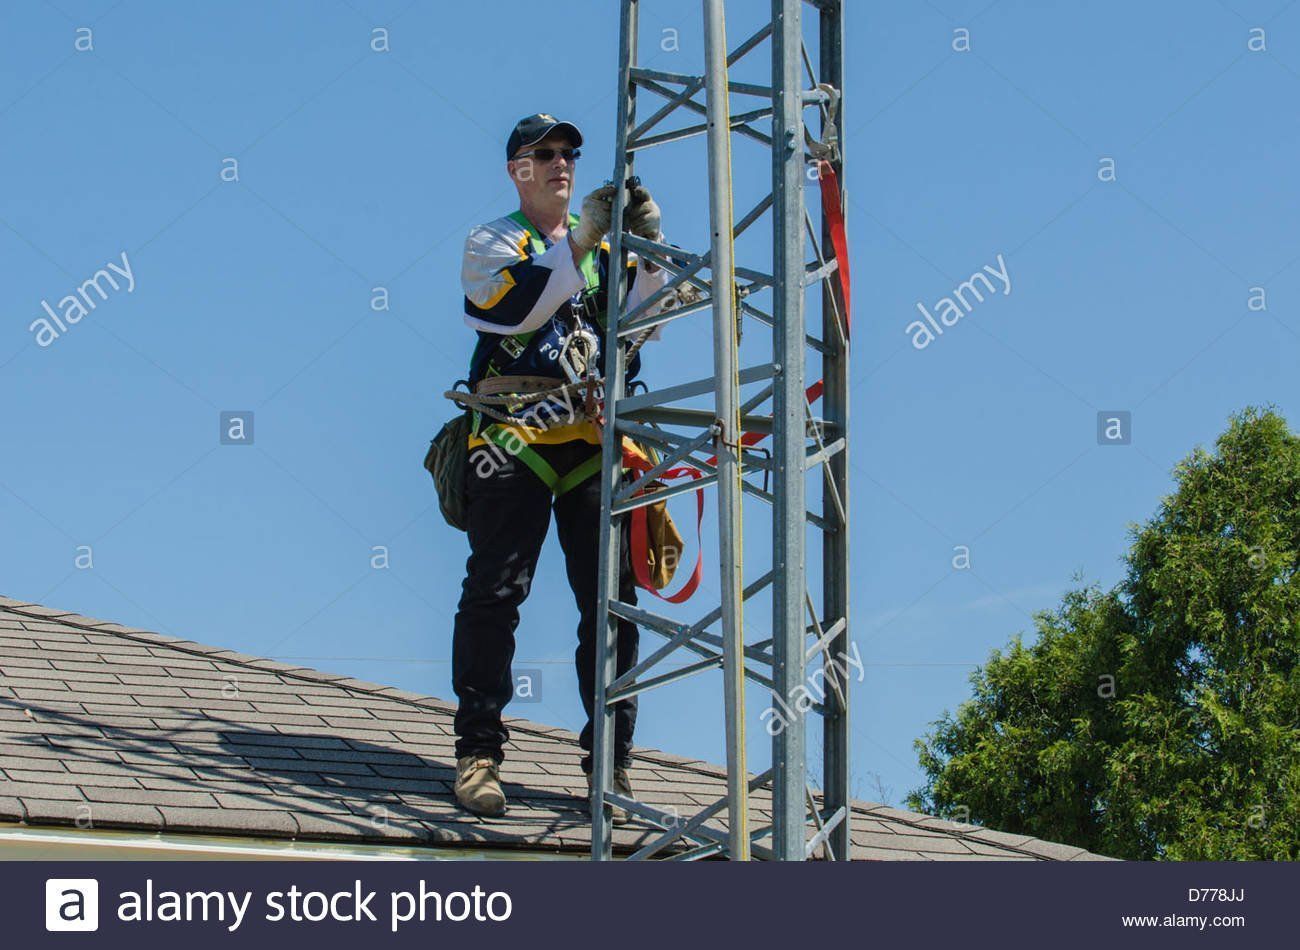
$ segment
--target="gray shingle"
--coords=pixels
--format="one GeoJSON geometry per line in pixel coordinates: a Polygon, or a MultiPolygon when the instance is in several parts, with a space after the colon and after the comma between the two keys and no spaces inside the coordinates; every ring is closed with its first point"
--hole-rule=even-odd
{"type": "Polygon", "coordinates": [[[73,785],[84,788],[89,786],[138,789],[142,787],[137,778],[132,776],[114,775],[93,775],[68,771],[60,772],[47,772],[20,770],[6,768],[5,773],[16,782],[49,783],[66,786],[73,785]]]}
{"type": "Polygon", "coordinates": [[[326,784],[325,779],[317,774],[308,772],[282,773],[255,770],[240,760],[236,765],[213,766],[200,764],[192,764],[190,769],[202,787],[215,788],[217,784],[234,783],[248,783],[252,782],[268,784],[321,785],[326,784]]]}
{"type": "Polygon", "coordinates": [[[306,750],[336,750],[345,751],[351,748],[343,739],[335,737],[299,736],[286,736],[277,734],[250,732],[223,732],[218,734],[222,741],[236,742],[247,745],[262,745],[287,748],[298,750],[300,754],[308,754],[306,750]]]}
{"type": "Polygon", "coordinates": [[[139,828],[155,830],[160,827],[161,817],[157,809],[152,806],[140,804],[93,803],[86,801],[74,802],[65,800],[24,798],[23,804],[27,812],[27,823],[32,824],[76,824],[79,828],[112,827],[139,828]]]}
{"type": "Polygon", "coordinates": [[[0,769],[12,776],[13,772],[19,770],[32,770],[44,773],[54,772],[67,773],[67,769],[60,759],[54,758],[21,754],[17,755],[5,755],[0,758],[0,769]]]}
{"type": "Polygon", "coordinates": [[[59,617],[69,615],[69,611],[33,604],[24,604],[21,613],[28,617],[59,617]]]}
{"type": "Polygon", "coordinates": [[[205,791],[192,791],[184,792],[155,790],[139,788],[130,789],[92,785],[82,785],[81,790],[87,799],[97,803],[104,802],[145,804],[159,806],[163,805],[202,808],[216,807],[218,804],[213,795],[205,791]]]}
{"type": "Polygon", "coordinates": [[[23,631],[41,635],[41,639],[58,639],[62,640],[87,642],[87,634],[76,631],[68,626],[66,622],[23,620],[20,625],[23,631]]]}
{"type": "Polygon", "coordinates": [[[110,752],[129,750],[137,756],[151,750],[155,753],[169,754],[174,751],[170,743],[163,740],[150,737],[146,739],[123,737],[109,737],[102,734],[91,735],[80,734],[68,735],[51,734],[47,737],[50,744],[55,747],[69,749],[101,749],[110,752]]]}
{"type": "Polygon", "coordinates": [[[939,853],[928,851],[923,854],[927,859],[937,861],[987,861],[991,860],[1006,861],[1027,861],[1032,862],[1038,859],[1028,855],[1023,855],[1010,852],[1005,852],[994,856],[964,853],[939,853]]]}
{"type": "Polygon", "coordinates": [[[376,774],[364,763],[334,762],[319,760],[309,761],[301,759],[254,757],[245,756],[245,760],[252,768],[269,771],[310,772],[326,774],[362,776],[372,776],[376,774]]]}
{"type": "Polygon", "coordinates": [[[5,722],[0,728],[0,734],[9,733],[8,741],[12,742],[20,736],[26,736],[52,738],[58,736],[84,736],[101,738],[100,731],[91,725],[79,725],[62,721],[56,716],[33,707],[34,716],[5,722]]]}
{"type": "Polygon", "coordinates": [[[358,749],[350,746],[344,749],[332,749],[307,747],[300,750],[301,755],[305,760],[355,762],[367,764],[380,774],[403,777],[402,769],[417,769],[430,767],[422,764],[422,759],[407,752],[389,752],[370,747],[358,749]],[[394,769],[400,771],[385,771],[394,769]]]}
{"type": "MultiPolygon", "coordinates": [[[[305,727],[319,727],[327,725],[317,717],[302,715],[276,715],[259,712],[243,712],[237,717],[239,724],[259,724],[267,726],[274,726],[280,731],[284,731],[281,727],[290,725],[305,727]]],[[[320,730],[327,735],[329,730],[320,730]]]]}
{"type": "Polygon", "coordinates": [[[970,851],[976,855],[990,857],[1004,857],[1017,856],[1019,852],[1001,846],[993,845],[971,837],[966,837],[963,842],[970,851]]]}
{"type": "Polygon", "coordinates": [[[191,832],[233,832],[246,835],[267,836],[292,836],[298,829],[291,815],[281,811],[271,810],[178,807],[163,805],[156,809],[161,813],[163,826],[169,830],[191,832]]]}
{"type": "Polygon", "coordinates": [[[1029,836],[1005,833],[985,828],[981,828],[974,832],[970,833],[970,837],[993,844],[1009,848],[1017,848],[1034,839],[1029,836]]]}
{"type": "Polygon", "coordinates": [[[45,690],[36,690],[20,687],[12,687],[16,699],[20,705],[31,711],[37,719],[58,719],[57,714],[81,714],[83,708],[76,695],[70,692],[58,694],[45,690]]]}
{"type": "MultiPolygon", "coordinates": [[[[512,736],[503,773],[511,808],[505,818],[489,820],[470,815],[454,805],[453,704],[402,690],[57,611],[34,609],[0,597],[0,820],[72,825],[90,815],[95,826],[350,841],[587,850],[590,842],[585,779],[578,769],[577,735],[568,730],[509,717],[512,736]]],[[[1098,857],[1075,848],[945,822],[864,801],[853,806],[855,857],[888,860],[1048,859],[1078,860],[1098,857]]],[[[642,801],[686,815],[725,794],[725,769],[656,750],[638,749],[632,780],[642,801]]],[[[615,830],[616,847],[634,848],[654,834],[643,824],[615,830]]],[[[771,793],[763,789],[752,798],[756,821],[770,811],[771,793]]]]}
{"type": "Polygon", "coordinates": [[[350,814],[340,814],[308,813],[304,812],[294,816],[299,836],[309,839],[337,840],[341,839],[366,838],[378,838],[383,837],[373,830],[376,826],[364,818],[350,814]]]}
{"type": "Polygon", "coordinates": [[[0,796],[12,796],[24,799],[31,798],[43,798],[76,801],[85,801],[85,798],[76,786],[62,786],[46,782],[22,782],[5,779],[0,781],[0,796]]]}
{"type": "Polygon", "coordinates": [[[62,759],[64,752],[50,745],[43,736],[24,736],[4,735],[4,729],[0,728],[0,761],[13,757],[26,757],[62,759]]]}
{"type": "Polygon", "coordinates": [[[899,861],[918,861],[929,860],[923,854],[913,851],[875,848],[871,846],[854,847],[854,858],[860,860],[899,861]]]}
{"type": "Polygon", "coordinates": [[[351,816],[352,811],[339,801],[320,797],[297,796],[268,791],[260,794],[252,794],[245,792],[215,793],[215,799],[222,808],[233,809],[270,809],[299,813],[331,813],[351,816]]]}
{"type": "Polygon", "coordinates": [[[455,769],[449,765],[443,766],[422,765],[418,766],[404,766],[370,762],[373,771],[384,777],[427,780],[455,779],[455,769]]]}
{"type": "Polygon", "coordinates": [[[110,673],[95,672],[57,671],[52,668],[29,668],[16,675],[24,679],[48,681],[66,684],[68,688],[77,688],[77,684],[87,682],[97,682],[114,683],[118,682],[117,677],[110,673]]]}
{"type": "Polygon", "coordinates": [[[141,775],[136,780],[142,788],[169,791],[191,791],[201,787],[215,795],[222,793],[275,794],[269,783],[246,772],[244,779],[237,779],[235,773],[225,774],[224,781],[209,780],[191,773],[188,778],[147,775],[141,775]]]}
{"type": "Polygon", "coordinates": [[[372,776],[352,775],[343,780],[335,776],[328,776],[336,779],[337,783],[348,788],[381,790],[393,792],[406,791],[417,792],[426,791],[434,780],[405,779],[379,776],[372,776]]]}
{"type": "Polygon", "coordinates": [[[1040,857],[1050,858],[1054,860],[1067,861],[1085,853],[1085,849],[1036,839],[1032,839],[1020,845],[1020,849],[1040,857]]]}
{"type": "Polygon", "coordinates": [[[25,820],[25,813],[19,797],[0,794],[0,821],[8,821],[17,822],[25,820]]]}
{"type": "Polygon", "coordinates": [[[115,758],[110,759],[77,758],[69,757],[62,760],[71,772],[89,775],[112,775],[136,777],[170,778],[187,781],[193,783],[196,778],[196,771],[179,764],[161,764],[156,762],[144,763],[125,763],[115,758]]]}
{"type": "MultiPolygon", "coordinates": [[[[18,657],[6,655],[0,657],[0,675],[10,674],[13,669],[33,668],[50,669],[52,665],[49,660],[42,658],[18,657]]],[[[102,669],[98,664],[88,663],[82,664],[87,670],[98,671],[102,669]]]]}

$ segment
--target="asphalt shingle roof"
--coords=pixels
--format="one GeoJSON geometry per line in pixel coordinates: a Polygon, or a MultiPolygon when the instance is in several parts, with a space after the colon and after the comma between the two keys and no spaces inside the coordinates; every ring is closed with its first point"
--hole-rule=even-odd
{"type": "MultiPolygon", "coordinates": [[[[585,785],[576,733],[510,717],[512,737],[502,776],[510,806],[507,816],[484,820],[454,805],[453,705],[436,698],[0,597],[0,822],[160,831],[385,844],[516,848],[533,851],[586,852],[590,840],[585,785]]],[[[869,802],[853,802],[854,858],[898,860],[1098,860],[1083,849],[946,821],[869,802]]],[[[631,777],[638,799],[688,816],[725,794],[725,769],[651,749],[638,749],[631,777]]],[[[638,846],[654,833],[647,824],[615,829],[616,847],[638,846]]],[[[764,814],[771,798],[755,796],[756,820],[764,814]]]]}

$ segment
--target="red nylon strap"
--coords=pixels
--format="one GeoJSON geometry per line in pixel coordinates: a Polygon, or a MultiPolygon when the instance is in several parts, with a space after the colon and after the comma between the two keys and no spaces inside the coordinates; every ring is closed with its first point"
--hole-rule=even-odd
{"type": "MultiPolygon", "coordinates": [[[[637,585],[662,600],[672,603],[683,603],[694,594],[702,579],[703,557],[701,538],[705,502],[703,489],[696,489],[697,525],[697,559],[690,577],[680,590],[670,595],[661,594],[654,586],[650,577],[646,554],[649,547],[646,506],[635,508],[631,513],[630,559],[637,585]]],[[[624,467],[640,473],[648,471],[652,466],[648,461],[631,452],[625,447],[623,452],[624,467]]],[[[685,466],[666,470],[660,477],[667,479],[687,477],[698,479],[703,477],[701,472],[693,467],[685,466]]]]}
{"type": "Polygon", "coordinates": [[[837,263],[837,277],[844,305],[845,334],[847,339],[851,332],[850,268],[845,223],[838,180],[832,165],[824,159],[818,162],[818,171],[822,200],[823,216],[828,226],[829,234],[837,263]]]}

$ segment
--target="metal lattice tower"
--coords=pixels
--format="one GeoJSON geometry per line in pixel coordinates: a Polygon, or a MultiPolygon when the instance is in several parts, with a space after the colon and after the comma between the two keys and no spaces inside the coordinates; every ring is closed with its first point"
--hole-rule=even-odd
{"type": "MultiPolygon", "coordinates": [[[[692,252],[616,231],[610,237],[613,262],[631,251],[671,272],[662,294],[628,310],[623,267],[611,267],[606,376],[600,636],[598,644],[592,820],[593,859],[612,858],[611,802],[665,829],[632,857],[649,858],[680,839],[689,847],[678,856],[801,860],[818,853],[840,861],[849,857],[848,687],[825,664],[848,655],[848,322],[827,220],[817,225],[805,202],[825,161],[843,181],[839,110],[843,68],[841,0],[771,0],[771,20],[729,52],[724,34],[724,0],[702,0],[705,74],[686,75],[638,67],[638,12],[643,0],[622,0],[615,182],[631,177],[636,153],[705,134],[711,246],[692,252]],[[681,816],[613,794],[613,702],[719,666],[723,670],[728,794],[693,816],[681,816]],[[679,620],[618,599],[621,523],[636,506],[702,486],[716,488],[720,603],[691,620],[679,620]],[[712,314],[714,376],[627,396],[624,342],[658,324],[712,314]],[[733,217],[731,136],[742,135],[770,153],[771,192],[736,221],[733,217]],[[754,776],[746,769],[746,701],[751,711],[781,703],[789,725],[773,735],[772,768],[754,776]],[[620,616],[666,639],[623,676],[616,676],[614,642],[620,616]],[[661,463],[629,485],[620,479],[623,435],[653,446],[663,455],[661,463]],[[738,338],[742,322],[771,330],[770,360],[741,368],[738,338]],[[770,258],[739,263],[734,256],[734,238],[763,222],[771,222],[770,258]],[[743,562],[741,523],[749,536],[771,534],[772,566],[758,577],[747,576],[743,562]],[[662,471],[680,463],[695,466],[705,477],[647,498],[633,494],[662,471]],[[808,783],[808,720],[821,715],[823,744],[820,805],[808,783]],[[729,81],[728,70],[744,57],[757,58],[770,49],[770,84],[729,81]],[[751,828],[749,796],[766,785],[771,788],[772,822],[751,828]],[[700,291],[700,300],[657,314],[655,304],[687,283],[700,291]],[[745,603],[766,590],[772,602],[770,622],[750,609],[749,626],[771,633],[746,636],[745,603]],[[820,539],[821,579],[816,597],[808,584],[806,548],[820,539]],[[810,671],[830,686],[809,709],[798,700],[810,671]],[[815,61],[803,39],[804,4],[817,19],[815,61]],[[745,443],[743,433],[770,435],[770,455],[745,443]],[[638,118],[638,90],[656,94],[653,111],[638,118]],[[806,389],[819,370],[824,386],[821,401],[810,403],[806,389]],[[671,669],[663,661],[684,649],[699,660],[671,669]],[[757,108],[732,113],[732,95],[755,100],[757,108]],[[820,495],[820,511],[807,509],[810,486],[820,495]],[[688,112],[687,124],[666,128],[665,119],[688,112]]],[[[627,190],[618,188],[613,221],[621,221],[627,190]]]]}

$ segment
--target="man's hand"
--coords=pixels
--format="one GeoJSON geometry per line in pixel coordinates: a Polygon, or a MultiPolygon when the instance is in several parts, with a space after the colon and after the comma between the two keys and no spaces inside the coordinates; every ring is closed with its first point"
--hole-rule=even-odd
{"type": "Polygon", "coordinates": [[[598,245],[602,237],[608,232],[611,223],[614,189],[613,185],[606,185],[593,191],[583,199],[578,226],[569,232],[569,240],[574,252],[575,262],[598,245]]]}
{"type": "Polygon", "coordinates": [[[661,235],[661,209],[653,199],[648,189],[639,184],[631,192],[631,202],[625,216],[626,226],[634,235],[650,240],[657,241],[661,235]]]}

